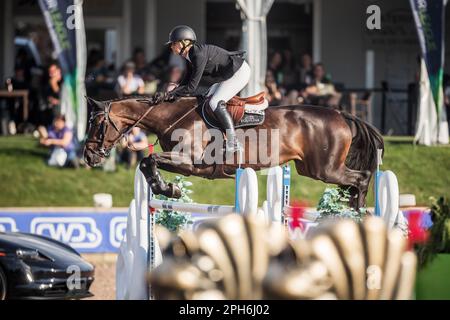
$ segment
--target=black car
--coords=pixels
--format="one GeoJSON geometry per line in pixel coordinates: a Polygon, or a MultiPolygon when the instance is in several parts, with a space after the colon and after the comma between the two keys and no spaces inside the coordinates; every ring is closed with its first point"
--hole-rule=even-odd
{"type": "Polygon", "coordinates": [[[86,261],[71,247],[53,239],[33,234],[0,232],[0,300],[7,299],[78,299],[92,296],[89,289],[94,279],[94,267],[86,261]]]}

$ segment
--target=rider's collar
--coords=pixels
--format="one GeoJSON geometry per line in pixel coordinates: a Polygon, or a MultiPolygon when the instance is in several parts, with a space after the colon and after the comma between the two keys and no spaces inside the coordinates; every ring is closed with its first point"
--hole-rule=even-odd
{"type": "Polygon", "coordinates": [[[189,55],[191,51],[192,50],[189,50],[185,57],[189,62],[192,62],[189,56],[189,55]]]}

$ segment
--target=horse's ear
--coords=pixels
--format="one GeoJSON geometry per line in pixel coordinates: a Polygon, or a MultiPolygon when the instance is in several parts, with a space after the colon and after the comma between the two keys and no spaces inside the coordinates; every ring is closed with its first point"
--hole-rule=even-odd
{"type": "Polygon", "coordinates": [[[87,100],[88,103],[92,108],[101,110],[105,109],[105,106],[103,102],[97,101],[94,99],[87,96],[85,96],[87,100]]]}

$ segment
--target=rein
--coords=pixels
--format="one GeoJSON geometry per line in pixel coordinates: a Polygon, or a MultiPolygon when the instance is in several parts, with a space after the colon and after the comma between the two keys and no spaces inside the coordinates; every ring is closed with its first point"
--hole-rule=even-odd
{"type": "MultiPolygon", "coordinates": [[[[133,125],[123,132],[120,131],[116,124],[110,116],[111,106],[111,102],[108,102],[104,110],[92,113],[90,120],[91,126],[95,118],[103,115],[104,119],[101,124],[102,128],[102,132],[99,139],[94,139],[94,138],[85,140],[88,142],[100,143],[101,147],[98,151],[91,149],[90,151],[98,156],[103,157],[109,157],[111,151],[122,138],[127,136],[131,131],[135,127],[158,105],[151,105],[148,110],[140,117],[138,119],[133,125]],[[118,138],[116,138],[113,144],[107,149],[103,146],[106,134],[107,128],[110,123],[113,127],[119,134],[118,138]]],[[[148,103],[150,100],[139,99],[135,101],[143,103],[148,103]]],[[[128,139],[127,144],[128,146],[128,139]]]]}
{"type": "MultiPolygon", "coordinates": [[[[108,102],[104,110],[95,112],[92,113],[89,122],[92,124],[95,118],[102,115],[105,119],[101,122],[102,130],[101,136],[98,139],[94,138],[88,139],[85,141],[90,142],[99,143],[101,147],[98,150],[90,149],[90,151],[98,156],[103,157],[109,157],[111,151],[117,144],[121,139],[125,137],[127,141],[127,146],[130,150],[135,151],[139,151],[139,150],[131,146],[128,141],[127,136],[131,131],[135,127],[157,106],[157,104],[150,106],[148,110],[141,116],[138,119],[133,125],[123,132],[120,131],[118,127],[114,121],[110,116],[111,106],[111,102],[108,102]],[[113,144],[107,149],[103,146],[105,139],[108,125],[112,125],[113,128],[118,132],[119,136],[115,139],[113,144]]],[[[165,129],[161,135],[161,139],[175,126],[183,120],[194,111],[202,105],[198,103],[198,105],[191,109],[187,112],[181,117],[171,124],[165,129]]],[[[151,100],[143,99],[138,99],[135,101],[142,103],[149,103],[151,100]]],[[[159,139],[158,137],[154,145],[158,144],[159,139]]]]}
{"type": "Polygon", "coordinates": [[[196,106],[190,110],[181,117],[178,119],[173,123],[166,128],[161,135],[161,138],[165,136],[171,129],[185,118],[191,113],[197,109],[201,104],[197,104],[197,106],[196,106]]]}

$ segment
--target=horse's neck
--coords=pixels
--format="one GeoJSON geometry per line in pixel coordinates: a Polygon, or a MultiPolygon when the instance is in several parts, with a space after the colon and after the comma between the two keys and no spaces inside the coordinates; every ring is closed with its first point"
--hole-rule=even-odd
{"type": "Polygon", "coordinates": [[[166,102],[152,107],[145,106],[141,112],[144,114],[149,108],[153,108],[141,122],[139,126],[143,129],[155,134],[159,136],[163,134],[169,126],[174,125],[178,119],[179,119],[197,105],[196,98],[188,99],[181,99],[173,103],[166,102]]]}

